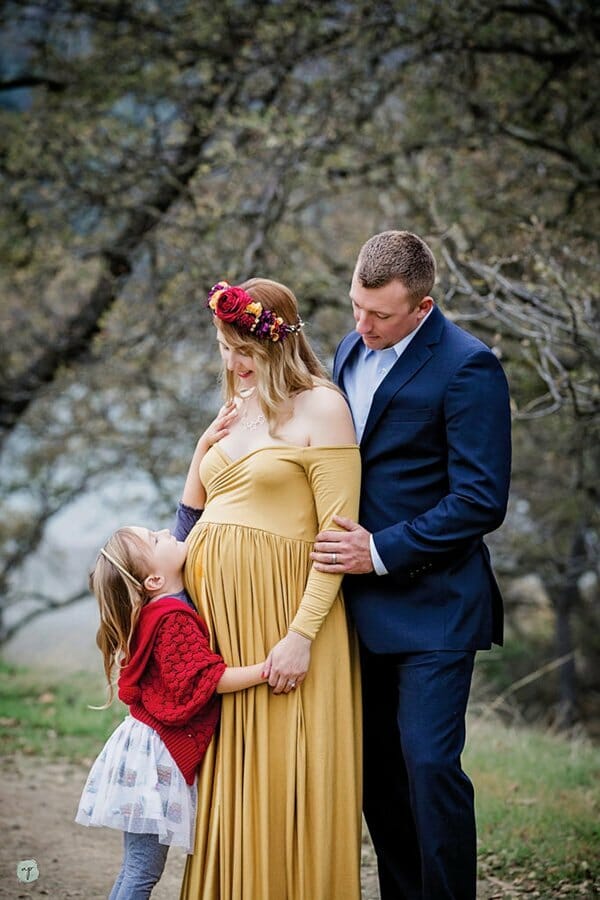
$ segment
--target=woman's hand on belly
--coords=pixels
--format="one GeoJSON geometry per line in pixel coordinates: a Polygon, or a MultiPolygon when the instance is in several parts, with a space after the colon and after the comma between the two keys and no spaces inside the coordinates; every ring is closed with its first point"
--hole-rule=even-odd
{"type": "Polygon", "coordinates": [[[291,630],[272,649],[267,657],[265,669],[268,676],[268,681],[275,694],[288,693],[300,685],[305,678],[309,668],[312,641],[299,633],[291,630]]]}

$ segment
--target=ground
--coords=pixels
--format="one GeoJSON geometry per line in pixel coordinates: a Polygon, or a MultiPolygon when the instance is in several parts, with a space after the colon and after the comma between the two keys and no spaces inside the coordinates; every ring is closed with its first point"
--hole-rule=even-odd
{"type": "MultiPolygon", "coordinates": [[[[0,759],[3,775],[2,804],[6,824],[0,844],[0,900],[21,900],[48,897],[52,900],[106,900],[120,863],[121,851],[121,835],[117,831],[82,827],[73,822],[78,800],[88,771],[87,766],[65,762],[51,762],[34,757],[18,756],[0,759]],[[35,859],[39,872],[38,880],[21,883],[16,875],[18,862],[35,859]]],[[[177,900],[186,855],[178,848],[171,848],[165,872],[152,895],[153,900],[177,900]]],[[[365,841],[363,872],[363,900],[378,900],[375,866],[370,846],[365,841]]]]}
{"type": "MultiPolygon", "coordinates": [[[[113,880],[119,867],[121,852],[121,834],[113,830],[85,828],[74,823],[73,818],[88,769],[86,765],[64,762],[53,762],[23,755],[0,759],[3,776],[2,803],[5,825],[0,843],[0,900],[36,900],[40,897],[48,897],[52,900],[106,900],[113,880]],[[27,860],[35,860],[39,871],[38,880],[21,882],[17,877],[17,864],[27,860]]],[[[177,847],[170,850],[165,874],[152,894],[153,900],[177,900],[185,856],[177,847]]],[[[376,868],[371,846],[366,835],[363,842],[362,877],[362,900],[378,900],[376,868]]],[[[479,900],[492,900],[518,896],[509,885],[487,883],[480,885],[479,900]]]]}

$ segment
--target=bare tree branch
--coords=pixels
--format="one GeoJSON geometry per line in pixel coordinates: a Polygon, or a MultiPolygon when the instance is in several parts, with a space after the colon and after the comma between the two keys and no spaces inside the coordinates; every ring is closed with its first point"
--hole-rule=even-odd
{"type": "Polygon", "coordinates": [[[63,609],[73,605],[90,596],[89,591],[83,590],[59,601],[52,597],[39,593],[28,593],[26,598],[30,601],[35,601],[41,605],[31,610],[9,626],[6,625],[4,619],[0,620],[0,645],[7,642],[26,626],[42,615],[49,612],[63,609]]]}

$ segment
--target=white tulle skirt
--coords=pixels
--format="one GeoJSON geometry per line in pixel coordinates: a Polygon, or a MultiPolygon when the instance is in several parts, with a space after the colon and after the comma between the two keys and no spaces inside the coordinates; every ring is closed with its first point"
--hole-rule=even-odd
{"type": "Polygon", "coordinates": [[[110,737],[92,767],[82,794],[75,821],[85,826],[104,826],[129,832],[158,834],[160,843],[184,847],[189,854],[193,849],[197,795],[196,784],[188,785],[162,740],[153,729],[128,715],[110,737]]]}

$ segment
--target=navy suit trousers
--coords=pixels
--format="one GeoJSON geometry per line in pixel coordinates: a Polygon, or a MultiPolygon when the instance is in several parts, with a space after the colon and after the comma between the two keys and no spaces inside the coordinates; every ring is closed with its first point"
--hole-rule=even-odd
{"type": "Polygon", "coordinates": [[[460,763],[465,740],[465,717],[475,656],[475,652],[441,651],[389,654],[374,654],[362,646],[362,665],[364,717],[364,813],[377,852],[381,900],[476,900],[476,839],[473,788],[460,763]]]}

